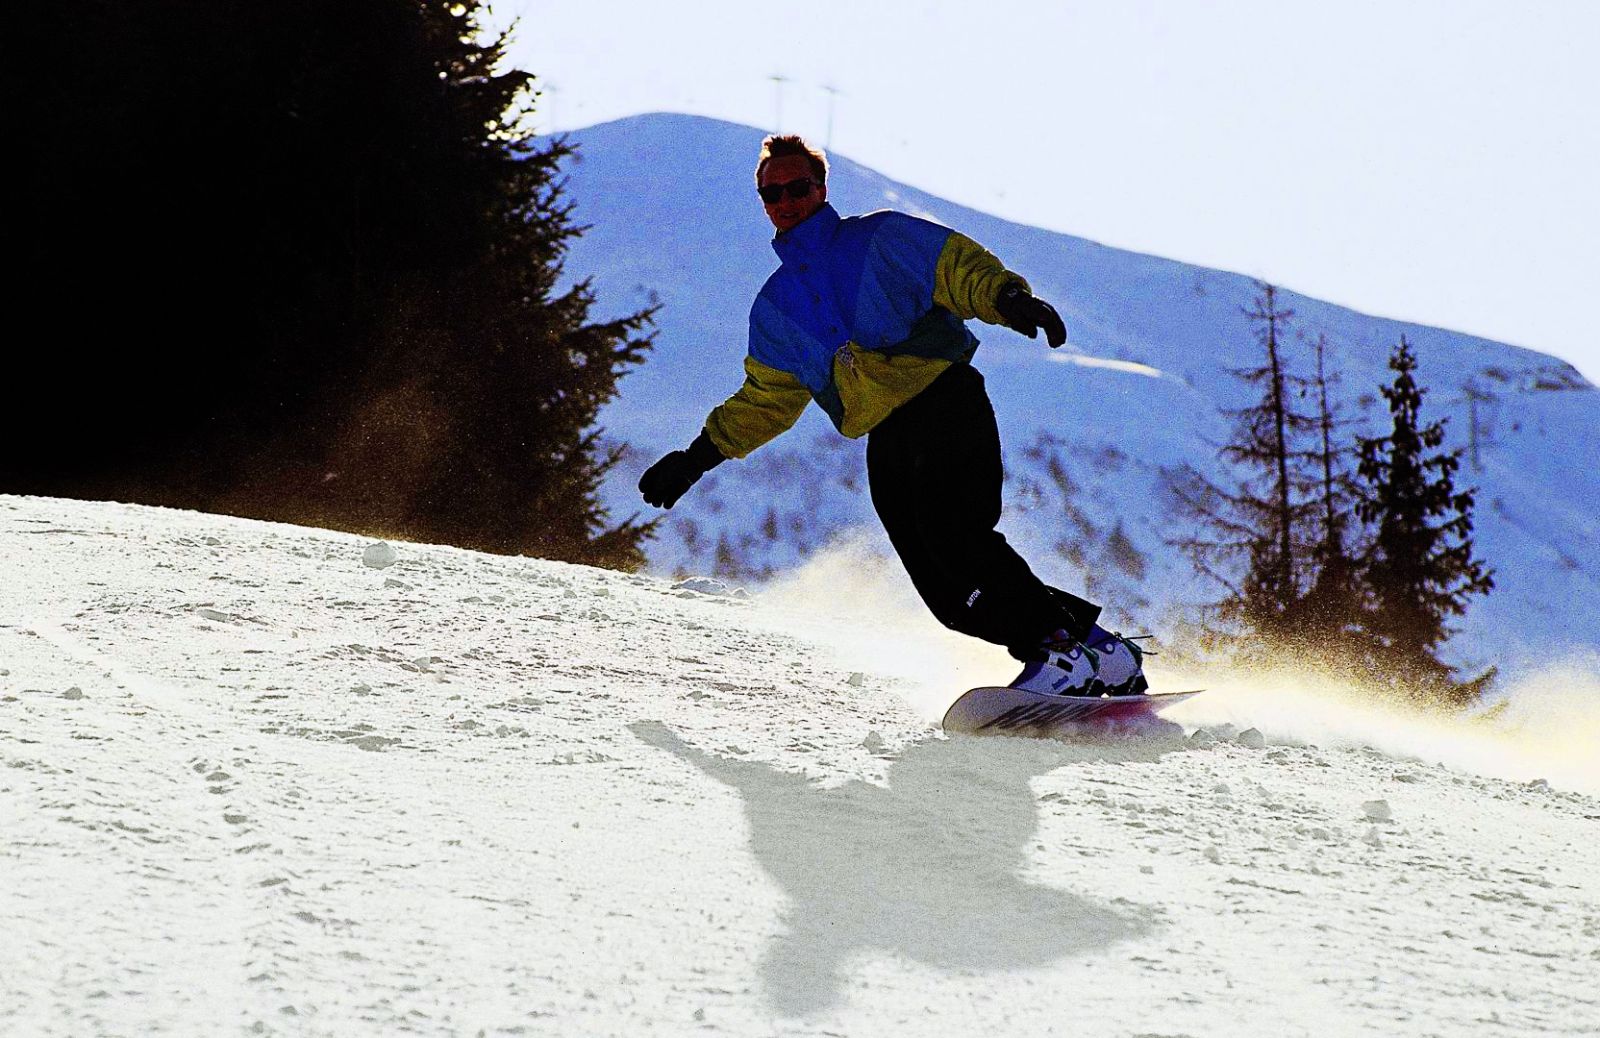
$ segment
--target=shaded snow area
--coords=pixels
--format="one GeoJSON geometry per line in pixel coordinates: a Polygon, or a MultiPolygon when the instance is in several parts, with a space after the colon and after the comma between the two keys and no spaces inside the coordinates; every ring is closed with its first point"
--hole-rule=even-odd
{"type": "Polygon", "coordinates": [[[891,560],[841,549],[761,594],[517,559],[158,509],[0,497],[0,1033],[7,1035],[1028,1035],[1193,1036],[1594,1034],[1600,1027],[1600,778],[1592,756],[1600,720],[1592,669],[1528,683],[1499,714],[1473,722],[1426,721],[1345,701],[1334,691],[1228,683],[1169,712],[1170,723],[1073,743],[943,736],[936,718],[963,688],[1012,676],[1003,653],[946,633],[923,615],[891,560]]]}

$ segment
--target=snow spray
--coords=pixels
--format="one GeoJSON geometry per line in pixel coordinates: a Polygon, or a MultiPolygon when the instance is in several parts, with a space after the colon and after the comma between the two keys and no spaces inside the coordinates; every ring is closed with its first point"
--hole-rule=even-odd
{"type": "Polygon", "coordinates": [[[921,601],[884,534],[876,529],[856,528],[838,535],[796,570],[778,576],[762,593],[762,602],[780,613],[788,630],[804,625],[807,637],[815,640],[842,668],[885,677],[893,691],[923,717],[936,724],[950,703],[970,686],[1008,682],[1020,667],[1002,648],[945,629],[921,601]]]}
{"type": "Polygon", "coordinates": [[[1169,711],[1168,719],[1199,728],[1222,725],[1260,730],[1269,744],[1312,745],[1327,749],[1371,749],[1397,759],[1437,763],[1454,770],[1520,782],[1543,780],[1558,789],[1600,795],[1600,688],[1600,660],[1574,661],[1522,679],[1486,706],[1458,714],[1375,700],[1372,696],[1317,675],[1280,671],[1267,675],[1208,672],[1203,678],[1167,676],[1151,668],[1152,687],[1205,686],[1208,693],[1169,711]]]}
{"type": "MultiPolygon", "coordinates": [[[[1223,727],[1259,729],[1269,743],[1352,750],[1371,749],[1399,759],[1439,763],[1450,769],[1516,781],[1544,780],[1556,788],[1596,795],[1600,789],[1600,654],[1565,660],[1503,685],[1487,706],[1458,716],[1382,702],[1322,676],[1279,671],[1269,675],[1208,671],[1202,675],[1163,670],[1155,657],[1147,669],[1154,689],[1206,688],[1207,693],[1170,710],[1165,716],[1192,729],[1223,727]]],[[[862,528],[841,535],[797,569],[774,579],[760,596],[770,615],[790,633],[801,633],[831,655],[840,668],[883,676],[892,690],[932,724],[967,687],[1007,682],[1018,666],[1003,649],[944,629],[926,610],[881,532],[862,528]]]]}

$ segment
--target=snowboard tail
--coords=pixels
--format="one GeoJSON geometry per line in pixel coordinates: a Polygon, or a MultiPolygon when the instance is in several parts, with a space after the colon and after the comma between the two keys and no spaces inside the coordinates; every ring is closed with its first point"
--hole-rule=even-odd
{"type": "Polygon", "coordinates": [[[1104,722],[1127,721],[1153,717],[1159,710],[1197,694],[1199,690],[1122,696],[1090,697],[1051,695],[1003,687],[979,687],[965,692],[947,711],[941,724],[946,731],[967,734],[990,734],[1046,737],[1081,730],[1087,726],[1104,722]]]}

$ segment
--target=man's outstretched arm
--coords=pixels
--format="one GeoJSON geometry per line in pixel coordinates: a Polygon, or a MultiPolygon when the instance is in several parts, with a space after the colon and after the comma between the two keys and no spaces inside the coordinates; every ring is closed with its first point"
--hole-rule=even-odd
{"type": "Polygon", "coordinates": [[[797,421],[811,398],[809,390],[794,376],[747,356],[744,362],[746,377],[742,386],[726,401],[711,412],[706,423],[706,431],[719,451],[727,458],[742,458],[788,429],[797,421]]]}
{"type": "Polygon", "coordinates": [[[1050,346],[1054,348],[1066,343],[1065,324],[1050,304],[1034,296],[1026,280],[1005,268],[999,259],[972,239],[958,232],[952,232],[942,249],[936,269],[934,302],[964,319],[976,318],[989,323],[1005,325],[1033,339],[1042,328],[1050,346]]]}
{"type": "Polygon", "coordinates": [[[712,411],[704,428],[687,450],[671,452],[647,470],[638,487],[647,503],[668,509],[709,470],[729,458],[742,458],[792,426],[811,397],[807,388],[792,376],[747,357],[745,382],[735,394],[712,411]]]}

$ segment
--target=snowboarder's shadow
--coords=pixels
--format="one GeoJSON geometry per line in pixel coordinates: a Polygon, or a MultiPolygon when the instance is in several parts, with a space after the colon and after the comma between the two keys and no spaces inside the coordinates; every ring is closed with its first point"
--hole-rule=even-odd
{"type": "MultiPolygon", "coordinates": [[[[1037,829],[1037,806],[1029,780],[1066,764],[1089,759],[1154,759],[1171,746],[1160,739],[1107,747],[1005,738],[930,739],[906,747],[890,767],[887,787],[856,780],[830,789],[760,762],[720,757],[690,746],[662,723],[644,722],[630,726],[634,734],[739,791],[744,798],[754,855],[786,893],[785,932],[774,938],[762,957],[761,972],[769,1003],[782,1014],[799,1015],[824,1009],[839,1001],[845,961],[859,952],[884,951],[953,972],[1004,971],[1036,967],[1146,932],[1149,920],[1113,910],[1070,892],[1074,875],[1051,876],[1052,886],[1026,881],[1020,874],[1037,829]]],[[[1094,860],[1073,855],[1074,869],[1095,869],[1094,860]]]]}

